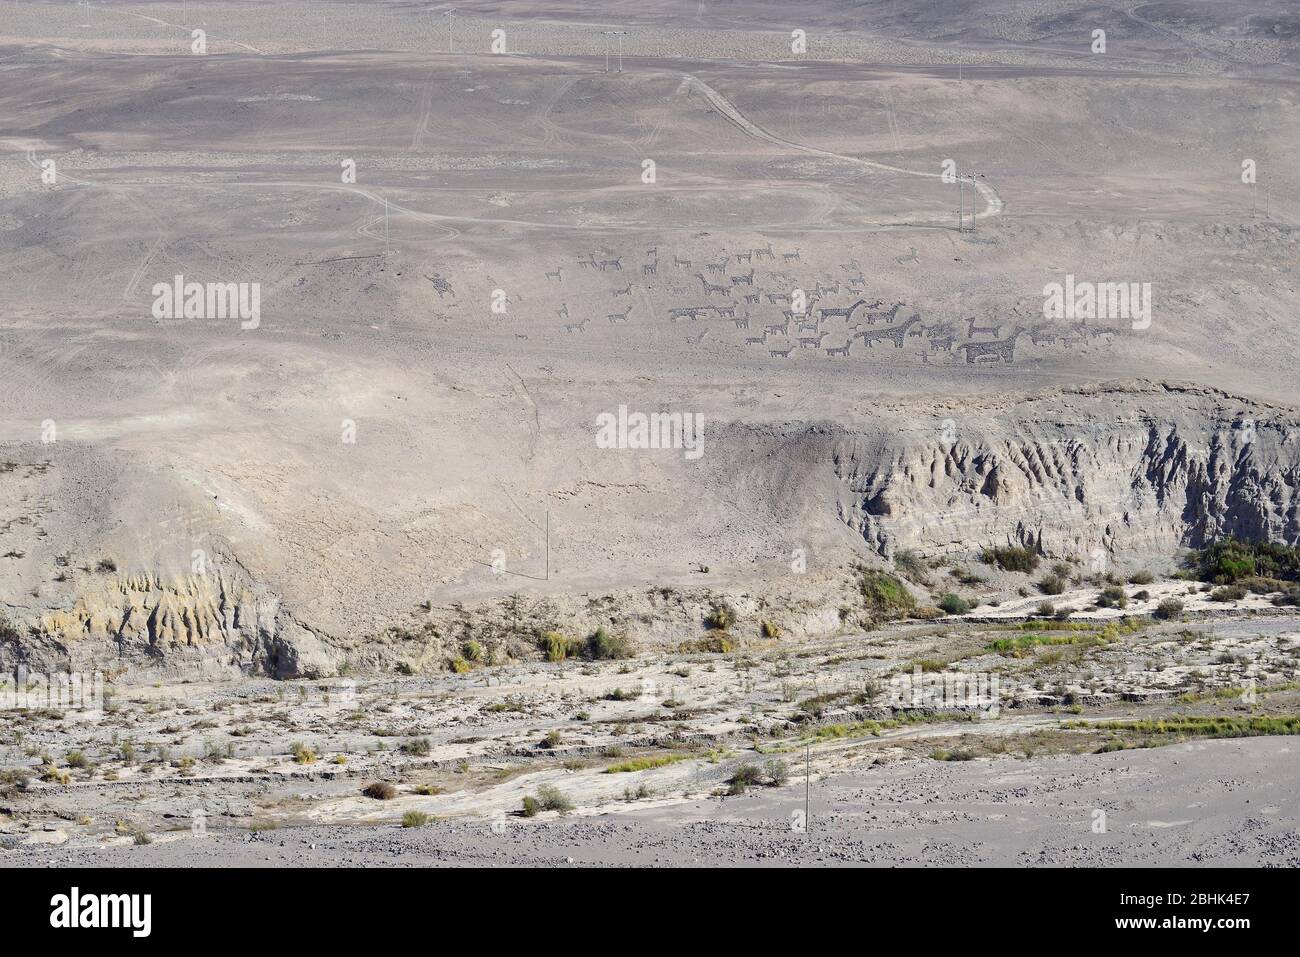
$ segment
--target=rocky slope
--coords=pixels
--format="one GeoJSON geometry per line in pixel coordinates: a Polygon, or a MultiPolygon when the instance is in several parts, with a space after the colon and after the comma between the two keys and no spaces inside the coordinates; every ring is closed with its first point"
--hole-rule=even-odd
{"type": "MultiPolygon", "coordinates": [[[[126,673],[328,675],[344,670],[443,669],[471,642],[492,659],[537,654],[530,635],[551,627],[579,637],[602,625],[642,646],[674,647],[702,639],[713,601],[727,600],[742,619],[733,636],[764,641],[762,621],[771,620],[785,636],[820,637],[855,625],[860,607],[850,564],[891,558],[902,549],[967,560],[989,545],[1017,543],[1094,567],[1109,562],[1169,565],[1181,550],[1227,534],[1295,543],[1300,537],[1300,420],[1294,411],[1191,386],[1139,383],[1050,391],[1032,396],[876,405],[865,418],[843,417],[837,422],[734,423],[716,427],[698,471],[647,459],[638,474],[646,495],[677,501],[676,513],[649,527],[626,502],[600,499],[570,509],[552,492],[569,543],[600,539],[608,550],[647,548],[674,523],[684,542],[707,539],[705,554],[733,555],[730,567],[659,576],[637,564],[638,574],[545,582],[532,589],[515,578],[460,602],[452,594],[418,603],[385,597],[372,580],[325,567],[326,582],[343,604],[364,608],[373,625],[335,625],[317,606],[290,598],[296,574],[258,551],[254,528],[229,523],[206,539],[205,567],[197,571],[186,562],[193,543],[182,537],[169,563],[136,548],[123,530],[142,520],[127,505],[154,500],[139,466],[121,466],[114,483],[73,500],[76,452],[64,450],[49,467],[17,466],[5,474],[14,503],[44,502],[27,524],[12,523],[13,554],[2,598],[16,630],[0,644],[0,665],[126,673]],[[105,530],[88,535],[97,516],[105,530]],[[682,487],[701,493],[683,501],[682,487]],[[109,552],[118,562],[94,561],[109,552]]],[[[412,571],[401,562],[374,565],[374,574],[396,578],[412,571]]],[[[289,537],[304,534],[299,525],[281,523],[274,532],[289,537]]],[[[584,438],[580,429],[564,433],[575,448],[584,438]]]]}
{"type": "Polygon", "coordinates": [[[941,407],[893,413],[888,424],[871,436],[843,435],[834,440],[833,470],[848,492],[843,519],[882,555],[909,548],[932,554],[966,554],[983,545],[1009,543],[1032,545],[1048,555],[1170,560],[1181,547],[1196,547],[1224,534],[1294,543],[1300,538],[1300,420],[1293,412],[1201,388],[1146,384],[1065,391],[1013,402],[975,408],[941,407]]]}

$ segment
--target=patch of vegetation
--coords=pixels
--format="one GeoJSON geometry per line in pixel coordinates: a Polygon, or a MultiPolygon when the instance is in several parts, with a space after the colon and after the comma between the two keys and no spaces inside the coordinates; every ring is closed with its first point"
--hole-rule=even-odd
{"type": "Polygon", "coordinates": [[[1044,646],[1079,645],[1095,645],[1103,642],[1100,636],[1090,632],[1059,634],[1042,634],[1032,633],[1009,638],[996,639],[987,646],[987,650],[1011,657],[1020,658],[1032,653],[1037,647],[1044,646]]]}
{"type": "Polygon", "coordinates": [[[400,745],[400,752],[414,756],[426,756],[430,754],[431,750],[431,746],[430,741],[426,738],[418,738],[405,742],[400,745]]]}
{"type": "Polygon", "coordinates": [[[1035,549],[1027,546],[1001,546],[984,549],[980,559],[986,564],[994,565],[1005,571],[1014,571],[1028,573],[1034,572],[1038,567],[1040,558],[1035,549]]]}
{"type": "Polygon", "coordinates": [[[544,784],[539,786],[535,800],[541,810],[552,810],[563,814],[573,810],[574,805],[566,795],[553,785],[544,784]]]}
{"type": "Polygon", "coordinates": [[[366,786],[361,792],[366,796],[378,800],[393,800],[398,794],[396,786],[388,782],[376,782],[366,786]]]}
{"type": "Polygon", "coordinates": [[[402,816],[401,826],[404,828],[414,828],[426,826],[435,820],[434,817],[426,813],[418,811],[408,811],[402,816]]]}
{"type": "Polygon", "coordinates": [[[1228,602],[1241,600],[1247,595],[1247,589],[1245,586],[1238,584],[1224,585],[1213,589],[1209,596],[1209,600],[1217,602],[1228,602]]]}
{"type": "Polygon", "coordinates": [[[909,616],[916,606],[916,601],[901,581],[896,577],[886,572],[864,568],[860,569],[859,588],[868,612],[873,619],[879,621],[891,621],[909,616]]]}
{"type": "Polygon", "coordinates": [[[1067,584],[1065,579],[1053,573],[1045,576],[1039,582],[1037,588],[1044,594],[1053,596],[1062,594],[1066,590],[1067,584]]]}
{"type": "Polygon", "coordinates": [[[936,605],[947,614],[952,615],[960,615],[965,614],[971,610],[971,604],[967,600],[953,593],[948,593],[941,596],[936,605]]]}
{"type": "Polygon", "coordinates": [[[611,774],[616,773],[630,773],[667,766],[682,761],[690,759],[693,755],[687,754],[671,754],[669,755],[649,756],[627,760],[607,767],[603,773],[611,774]]]}
{"type": "Polygon", "coordinates": [[[1162,600],[1158,605],[1154,613],[1155,617],[1164,620],[1170,620],[1178,617],[1184,612],[1184,606],[1183,602],[1175,598],[1170,597],[1162,600]]]}
{"type": "Polygon", "coordinates": [[[1128,583],[1135,585],[1148,585],[1154,583],[1154,577],[1152,573],[1146,570],[1140,570],[1128,576],[1128,583]]]}
{"type": "Polygon", "coordinates": [[[1246,542],[1230,536],[1189,555],[1187,563],[1201,581],[1219,585],[1229,585],[1244,579],[1259,576],[1293,582],[1300,581],[1300,547],[1270,542],[1246,542]]]}
{"type": "Polygon", "coordinates": [[[317,755],[313,749],[300,742],[294,742],[290,747],[296,764],[308,764],[317,761],[317,755]]]}
{"type": "Polygon", "coordinates": [[[1104,588],[1095,601],[1097,606],[1103,608],[1113,607],[1121,609],[1127,607],[1128,599],[1121,585],[1109,585],[1104,588]]]}
{"type": "Polygon", "coordinates": [[[1300,606],[1300,587],[1293,586],[1283,594],[1275,596],[1271,601],[1275,606],[1300,606]]]}
{"type": "Polygon", "coordinates": [[[711,606],[710,611],[705,620],[707,627],[720,631],[727,631],[736,622],[736,612],[729,602],[720,599],[714,601],[711,606]]]}
{"type": "Polygon", "coordinates": [[[1300,715],[1266,716],[1194,716],[1185,715],[1154,719],[1095,722],[1067,722],[1065,728],[1107,731],[1148,736],[1142,743],[1122,738],[1109,740],[1100,747],[1099,752],[1118,750],[1130,747],[1146,747],[1161,746],[1194,738],[1227,738],[1300,734],[1300,715]]]}
{"type": "Polygon", "coordinates": [[[587,656],[593,660],[604,660],[630,658],[632,654],[630,646],[625,637],[612,635],[602,627],[591,634],[587,641],[587,656]]]}
{"type": "Polygon", "coordinates": [[[718,654],[729,653],[735,650],[736,644],[730,635],[714,631],[696,640],[684,641],[679,644],[677,650],[683,654],[700,653],[709,653],[718,654]]]}
{"type": "Polygon", "coordinates": [[[760,623],[760,633],[763,638],[768,639],[780,639],[782,632],[780,626],[773,622],[765,619],[760,623]]]}
{"type": "Polygon", "coordinates": [[[548,662],[561,662],[571,657],[577,657],[581,655],[584,649],[584,643],[577,639],[571,639],[557,631],[546,631],[540,638],[537,644],[548,662]]]}
{"type": "Polygon", "coordinates": [[[930,754],[931,759],[942,761],[967,761],[974,760],[976,756],[975,752],[966,748],[958,748],[953,750],[937,749],[930,754]]]}
{"type": "Polygon", "coordinates": [[[928,576],[929,567],[926,561],[916,552],[912,550],[902,550],[894,556],[894,566],[902,576],[915,583],[924,586],[929,586],[928,576]]]}

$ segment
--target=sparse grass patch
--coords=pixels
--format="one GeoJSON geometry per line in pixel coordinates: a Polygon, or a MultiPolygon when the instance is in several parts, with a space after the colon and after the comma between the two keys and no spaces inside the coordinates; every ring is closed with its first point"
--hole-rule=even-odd
{"type": "Polygon", "coordinates": [[[667,766],[682,761],[691,759],[694,755],[690,754],[671,754],[667,755],[649,756],[630,759],[607,767],[603,773],[632,773],[667,766]]]}

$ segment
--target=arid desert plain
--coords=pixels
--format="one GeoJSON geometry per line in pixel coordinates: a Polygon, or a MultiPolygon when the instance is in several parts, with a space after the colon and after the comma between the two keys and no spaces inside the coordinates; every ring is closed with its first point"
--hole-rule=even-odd
{"type": "Polygon", "coordinates": [[[458,2],[0,2],[0,866],[841,865],[1300,866],[1300,9],[1288,0],[881,0],[608,0],[466,0],[458,2]]]}

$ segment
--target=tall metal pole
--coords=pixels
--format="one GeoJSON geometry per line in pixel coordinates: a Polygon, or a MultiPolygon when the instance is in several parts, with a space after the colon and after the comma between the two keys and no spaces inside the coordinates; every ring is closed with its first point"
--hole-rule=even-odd
{"type": "Polygon", "coordinates": [[[445,14],[448,20],[449,38],[449,53],[454,53],[453,34],[453,28],[455,12],[454,8],[448,10],[445,14]]]}
{"type": "Polygon", "coordinates": [[[805,786],[805,833],[810,834],[811,828],[811,823],[809,809],[810,781],[810,742],[806,746],[806,763],[805,786]]]}
{"type": "Polygon", "coordinates": [[[957,183],[959,187],[959,231],[964,231],[964,189],[959,171],[957,174],[957,183]]]}

